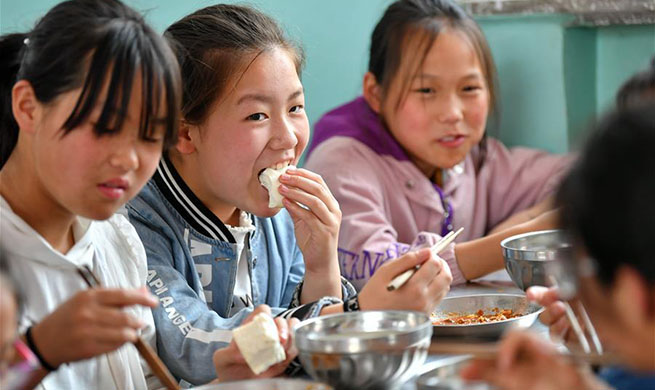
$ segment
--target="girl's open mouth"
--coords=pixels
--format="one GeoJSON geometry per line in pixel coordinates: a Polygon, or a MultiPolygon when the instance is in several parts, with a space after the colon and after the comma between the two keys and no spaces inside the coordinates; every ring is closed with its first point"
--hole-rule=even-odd
{"type": "Polygon", "coordinates": [[[450,148],[454,148],[458,147],[463,144],[466,138],[464,135],[456,135],[452,136],[448,136],[438,139],[438,143],[443,146],[446,147],[450,148]]]}

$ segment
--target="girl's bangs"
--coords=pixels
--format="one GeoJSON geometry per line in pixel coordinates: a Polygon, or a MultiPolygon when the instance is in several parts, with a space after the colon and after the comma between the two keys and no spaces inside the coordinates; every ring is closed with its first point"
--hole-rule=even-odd
{"type": "Polygon", "coordinates": [[[395,109],[397,110],[410,92],[412,80],[418,75],[433,44],[442,28],[440,24],[433,23],[413,28],[408,28],[397,44],[401,46],[397,51],[402,54],[397,58],[397,64],[389,64],[390,74],[382,88],[388,91],[394,78],[399,77],[400,83],[400,93],[394,105],[395,109]],[[408,53],[416,53],[413,55],[408,55],[408,53]]]}
{"type": "Polygon", "coordinates": [[[66,133],[85,122],[98,103],[102,101],[102,108],[94,130],[99,135],[120,132],[128,114],[131,95],[136,76],[141,76],[141,106],[139,122],[139,135],[141,139],[155,140],[158,126],[165,126],[164,144],[169,147],[176,138],[178,123],[178,111],[180,95],[178,68],[172,55],[164,43],[154,42],[140,26],[133,22],[118,20],[107,24],[105,32],[92,52],[90,61],[80,96],[71,114],[62,127],[66,133]],[[107,91],[102,99],[103,90],[107,91]]]}

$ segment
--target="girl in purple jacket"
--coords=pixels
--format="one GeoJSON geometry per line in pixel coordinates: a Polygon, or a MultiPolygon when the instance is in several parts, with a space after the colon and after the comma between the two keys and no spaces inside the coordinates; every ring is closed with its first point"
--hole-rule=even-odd
{"type": "Polygon", "coordinates": [[[343,214],[339,243],[339,258],[342,274],[360,289],[382,263],[413,248],[432,244],[449,232],[460,227],[466,228],[457,242],[441,254],[451,267],[454,283],[461,283],[501,268],[503,263],[499,242],[504,238],[518,233],[555,227],[549,196],[569,162],[569,158],[523,148],[508,149],[500,142],[486,136],[485,130],[489,112],[496,108],[495,69],[487,42],[475,21],[450,0],[399,0],[389,6],[373,32],[368,72],[364,75],[362,96],[328,113],[317,123],[306,167],[322,175],[340,204],[343,214]]]}

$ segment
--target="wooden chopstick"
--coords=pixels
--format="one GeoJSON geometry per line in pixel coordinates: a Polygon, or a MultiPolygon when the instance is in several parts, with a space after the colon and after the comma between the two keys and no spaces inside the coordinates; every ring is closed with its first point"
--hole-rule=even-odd
{"type": "MultiPolygon", "coordinates": [[[[420,267],[421,266],[416,266],[410,269],[409,269],[395,277],[387,286],[387,291],[393,291],[399,288],[407,282],[420,267]]],[[[449,245],[464,229],[463,226],[455,232],[452,231],[442,238],[440,241],[430,248],[432,253],[435,255],[437,255],[449,245]]]]}
{"type": "Polygon", "coordinates": [[[180,386],[162,361],[150,346],[144,342],[142,338],[138,337],[134,344],[136,348],[157,377],[168,390],[179,390],[180,386]]]}
{"type": "MultiPolygon", "coordinates": [[[[137,336],[137,340],[133,343],[136,348],[145,361],[146,361],[153,372],[165,387],[169,390],[180,390],[180,386],[162,361],[150,346],[139,336],[137,336]]],[[[82,267],[78,268],[78,272],[90,288],[101,287],[100,281],[88,266],[87,264],[82,267]]]]}
{"type": "MultiPolygon", "coordinates": [[[[447,342],[437,341],[431,343],[428,349],[428,354],[461,355],[470,355],[474,358],[484,360],[495,360],[499,350],[499,344],[495,342],[474,343],[460,342],[447,342]]],[[[560,353],[562,357],[570,359],[576,362],[585,362],[594,365],[615,365],[621,362],[615,355],[606,353],[602,354],[588,353],[590,354],[574,351],[568,353],[560,353]]]]}

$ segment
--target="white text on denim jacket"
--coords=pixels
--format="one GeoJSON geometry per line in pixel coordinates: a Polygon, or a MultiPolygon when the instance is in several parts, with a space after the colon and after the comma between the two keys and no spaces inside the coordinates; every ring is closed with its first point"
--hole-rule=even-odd
{"type": "Polygon", "coordinates": [[[387,261],[398,257],[404,254],[410,249],[410,245],[399,243],[394,243],[389,246],[385,252],[379,252],[363,250],[359,253],[352,252],[342,248],[338,248],[339,263],[344,277],[350,280],[369,279],[375,271],[387,261]]]}
{"type": "Polygon", "coordinates": [[[172,322],[181,332],[185,336],[188,334],[192,327],[189,321],[187,321],[185,316],[179,313],[173,305],[175,301],[170,293],[166,294],[169,290],[165,285],[161,278],[158,277],[156,270],[148,270],[148,275],[147,282],[151,290],[158,298],[168,317],[172,322]]]}

